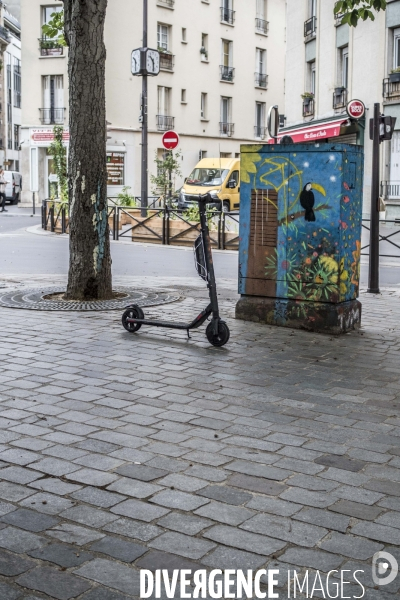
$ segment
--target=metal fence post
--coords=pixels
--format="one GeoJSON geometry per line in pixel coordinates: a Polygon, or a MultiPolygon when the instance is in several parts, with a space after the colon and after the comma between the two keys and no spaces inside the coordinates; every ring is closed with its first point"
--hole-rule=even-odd
{"type": "Polygon", "coordinates": [[[54,216],[54,204],[53,202],[49,210],[50,216],[50,231],[53,232],[54,232],[55,227],[54,216]]]}
{"type": "Polygon", "coordinates": [[[170,225],[169,210],[168,206],[165,206],[164,211],[165,209],[166,217],[166,244],[169,245],[170,243],[170,225]]]}
{"type": "Polygon", "coordinates": [[[47,209],[47,204],[45,200],[43,200],[42,203],[41,211],[42,217],[42,229],[45,230],[47,229],[47,214],[46,207],[47,209]]]}
{"type": "Polygon", "coordinates": [[[61,230],[62,234],[65,234],[66,232],[66,213],[65,206],[62,207],[61,218],[61,230]]]}
{"type": "Polygon", "coordinates": [[[115,212],[115,229],[114,227],[115,234],[115,240],[118,241],[119,239],[119,228],[120,208],[118,207],[116,207],[115,212]]]}

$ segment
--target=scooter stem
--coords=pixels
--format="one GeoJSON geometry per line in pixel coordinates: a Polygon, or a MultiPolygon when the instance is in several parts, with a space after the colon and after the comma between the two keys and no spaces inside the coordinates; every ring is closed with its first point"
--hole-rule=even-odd
{"type": "Polygon", "coordinates": [[[206,212],[206,201],[199,199],[198,203],[199,205],[199,210],[201,229],[201,234],[203,238],[203,242],[205,253],[205,259],[208,276],[207,283],[214,322],[217,324],[219,319],[219,310],[215,277],[213,262],[212,251],[206,212]]]}

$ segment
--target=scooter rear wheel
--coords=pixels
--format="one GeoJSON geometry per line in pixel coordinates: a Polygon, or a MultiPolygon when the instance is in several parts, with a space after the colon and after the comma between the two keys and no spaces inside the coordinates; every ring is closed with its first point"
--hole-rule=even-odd
{"type": "Polygon", "coordinates": [[[214,326],[213,321],[209,323],[206,329],[206,336],[211,345],[217,347],[221,347],[227,343],[230,337],[230,331],[227,325],[224,321],[218,321],[218,334],[215,334],[214,330],[214,326]]]}
{"type": "Polygon", "coordinates": [[[137,305],[133,305],[125,310],[122,317],[122,324],[128,332],[133,333],[137,331],[141,328],[141,324],[128,322],[127,319],[144,319],[144,314],[141,308],[137,305]]]}

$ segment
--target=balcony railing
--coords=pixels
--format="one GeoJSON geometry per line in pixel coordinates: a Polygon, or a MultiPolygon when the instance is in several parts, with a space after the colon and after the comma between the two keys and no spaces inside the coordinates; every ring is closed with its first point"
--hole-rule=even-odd
{"type": "Polygon", "coordinates": [[[173,8],[175,3],[175,0],[157,0],[157,4],[168,7],[169,8],[173,8]]]}
{"type": "Polygon", "coordinates": [[[344,15],[344,13],[337,13],[335,16],[335,26],[337,26],[341,25],[342,19],[344,15]]]}
{"type": "Polygon", "coordinates": [[[392,76],[383,80],[383,98],[386,100],[396,99],[397,101],[400,97],[400,73],[390,75],[392,76]],[[395,80],[398,79],[398,81],[395,80]]]}
{"type": "Polygon", "coordinates": [[[1,41],[5,42],[8,44],[10,41],[10,35],[8,30],[2,26],[0,26],[0,37],[1,41]]]}
{"type": "Polygon", "coordinates": [[[257,125],[254,128],[254,133],[256,138],[263,140],[266,138],[267,134],[267,129],[265,126],[261,126],[257,125]]]}
{"type": "Polygon", "coordinates": [[[167,53],[160,52],[160,69],[164,70],[173,71],[174,63],[174,55],[167,53]]]}
{"type": "Polygon", "coordinates": [[[233,82],[235,73],[235,69],[231,67],[220,65],[220,77],[221,81],[232,82],[233,82]]]}
{"type": "Polygon", "coordinates": [[[221,8],[221,22],[227,23],[233,25],[235,20],[235,11],[222,7],[221,8]]]}
{"type": "Polygon", "coordinates": [[[65,117],[65,108],[40,108],[40,119],[42,123],[46,125],[55,124],[63,124],[65,117]]]}
{"type": "Polygon", "coordinates": [[[267,88],[268,79],[268,75],[267,74],[259,73],[255,73],[255,83],[256,87],[267,88]]]}
{"type": "Polygon", "coordinates": [[[230,137],[234,134],[234,124],[232,123],[224,122],[220,122],[220,134],[223,135],[230,137]]]}
{"type": "Polygon", "coordinates": [[[160,131],[166,131],[170,130],[174,128],[174,117],[170,116],[162,115],[158,115],[156,116],[157,124],[157,129],[160,131]]]}
{"type": "Polygon", "coordinates": [[[336,88],[333,94],[333,108],[336,109],[345,108],[347,104],[347,89],[343,88],[336,88]]]}
{"type": "Polygon", "coordinates": [[[303,99],[303,117],[313,116],[314,114],[314,98],[307,98],[303,99]]]}
{"type": "Polygon", "coordinates": [[[44,38],[39,38],[40,54],[42,56],[62,56],[64,51],[64,47],[57,42],[57,41],[44,38]]]}
{"type": "Polygon", "coordinates": [[[385,199],[400,199],[400,181],[390,180],[392,181],[381,181],[381,195],[385,199]]]}
{"type": "Polygon", "coordinates": [[[316,30],[317,18],[314,16],[307,20],[304,24],[304,37],[310,37],[315,36],[316,32],[316,30]]]}
{"type": "Polygon", "coordinates": [[[269,30],[269,22],[260,18],[256,18],[255,21],[256,22],[255,25],[257,31],[265,35],[267,35],[269,30]]]}

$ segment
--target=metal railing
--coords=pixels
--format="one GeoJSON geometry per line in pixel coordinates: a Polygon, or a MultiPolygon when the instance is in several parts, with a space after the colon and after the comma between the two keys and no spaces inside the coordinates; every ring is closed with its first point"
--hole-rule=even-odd
{"type": "Polygon", "coordinates": [[[385,78],[383,81],[383,98],[387,100],[397,98],[395,99],[400,99],[400,74],[398,74],[399,81],[391,81],[390,78],[385,78]]]}
{"type": "Polygon", "coordinates": [[[228,9],[224,7],[221,7],[221,22],[227,23],[233,25],[235,20],[235,11],[228,9]]]}
{"type": "Polygon", "coordinates": [[[385,199],[392,198],[396,198],[400,200],[400,181],[391,180],[393,181],[382,181],[380,185],[381,189],[381,196],[385,199]]]}
{"type": "MultiPolygon", "coordinates": [[[[185,213],[167,206],[156,206],[163,200],[155,196],[146,208],[143,217],[143,208],[139,205],[135,207],[127,207],[116,205],[113,199],[109,198],[108,217],[110,235],[114,241],[128,238],[133,241],[156,243],[164,245],[190,245],[194,242],[200,231],[200,223],[196,221],[191,221],[185,213]]],[[[237,249],[239,244],[239,211],[227,213],[210,209],[207,214],[210,230],[210,238],[213,246],[219,249],[237,249]]],[[[45,199],[42,203],[42,229],[56,233],[65,234],[69,232],[68,204],[45,199]]]]}
{"type": "Polygon", "coordinates": [[[318,19],[314,16],[305,21],[304,26],[304,37],[313,36],[316,34],[317,20],[318,19]]]}
{"type": "Polygon", "coordinates": [[[157,4],[164,5],[170,8],[173,8],[175,3],[175,0],[157,0],[157,4]]]}
{"type": "Polygon", "coordinates": [[[0,26],[0,38],[6,42],[9,43],[10,41],[10,34],[8,30],[4,27],[2,26],[0,26]]]}
{"type": "Polygon", "coordinates": [[[263,19],[257,17],[255,20],[255,26],[257,31],[265,35],[267,35],[269,30],[269,22],[263,19]]]}
{"type": "Polygon", "coordinates": [[[40,120],[42,124],[63,124],[65,119],[65,108],[40,108],[40,120]]]}
{"type": "Polygon", "coordinates": [[[156,115],[157,123],[157,129],[160,131],[167,131],[174,128],[174,117],[170,116],[162,115],[156,115]]]}
{"type": "Polygon", "coordinates": [[[64,52],[64,47],[54,40],[48,39],[43,37],[39,38],[40,56],[62,56],[64,52]]]}
{"type": "Polygon", "coordinates": [[[313,116],[314,114],[314,98],[306,98],[308,99],[303,99],[303,117],[313,116]]]}
{"type": "Polygon", "coordinates": [[[343,88],[337,88],[333,94],[333,109],[345,108],[347,104],[347,89],[343,88]]]}
{"type": "Polygon", "coordinates": [[[233,81],[235,74],[235,69],[229,66],[220,65],[220,77],[221,81],[233,82],[233,81]]]}
{"type": "Polygon", "coordinates": [[[255,76],[255,85],[258,87],[267,88],[268,79],[268,75],[263,73],[257,73],[256,71],[255,76]]]}
{"type": "Polygon", "coordinates": [[[229,137],[231,137],[234,133],[234,124],[232,123],[224,122],[220,122],[220,134],[222,135],[226,135],[229,137]]]}
{"type": "Polygon", "coordinates": [[[173,70],[174,64],[174,55],[164,52],[160,52],[160,69],[171,71],[173,70]]]}
{"type": "MultiPolygon", "coordinates": [[[[379,233],[379,244],[383,243],[387,243],[399,250],[398,254],[384,254],[379,251],[379,256],[385,258],[400,258],[400,236],[397,244],[392,238],[397,235],[400,235],[400,219],[395,220],[380,220],[379,223],[380,230],[379,233]],[[386,236],[382,229],[387,227],[389,224],[389,231],[391,226],[399,228],[390,232],[386,236]]],[[[370,223],[370,219],[362,219],[362,227],[369,232],[371,227],[364,224],[366,223],[370,223]]],[[[364,256],[369,255],[369,252],[362,252],[368,248],[369,248],[370,244],[369,243],[362,247],[361,248],[361,255],[364,256]]]]}
{"type": "Polygon", "coordinates": [[[254,128],[254,131],[255,137],[260,139],[264,140],[267,135],[267,127],[263,126],[258,126],[257,124],[254,128]]]}

